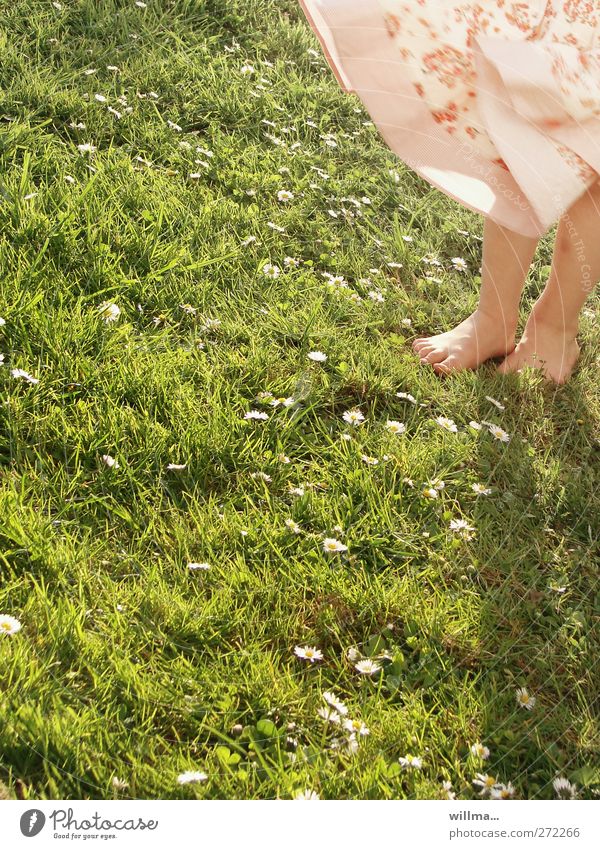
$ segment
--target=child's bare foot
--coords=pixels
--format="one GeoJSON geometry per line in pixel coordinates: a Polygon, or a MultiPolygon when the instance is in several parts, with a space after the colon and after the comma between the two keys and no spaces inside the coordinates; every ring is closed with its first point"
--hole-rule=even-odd
{"type": "Polygon", "coordinates": [[[576,339],[576,331],[567,331],[563,328],[557,328],[542,322],[532,314],[528,321],[521,339],[513,352],[498,366],[498,371],[503,374],[519,371],[525,367],[539,368],[545,377],[559,384],[563,384],[568,380],[579,357],[580,349],[576,339]]]}
{"type": "Polygon", "coordinates": [[[477,368],[481,363],[493,357],[504,356],[514,350],[516,323],[508,325],[501,315],[495,317],[477,310],[452,330],[435,336],[418,338],[413,343],[413,350],[419,355],[421,363],[432,364],[435,371],[441,373],[477,368]]]}

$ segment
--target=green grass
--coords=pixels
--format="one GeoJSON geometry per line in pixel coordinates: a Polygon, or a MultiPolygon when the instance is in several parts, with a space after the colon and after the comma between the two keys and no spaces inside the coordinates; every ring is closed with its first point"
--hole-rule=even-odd
{"type": "MultiPolygon", "coordinates": [[[[149,0],[145,10],[128,0],[62,0],[60,11],[44,0],[14,0],[0,12],[0,317],[0,400],[0,611],[22,621],[20,633],[0,638],[0,775],[7,794],[31,798],[286,798],[308,788],[327,798],[445,798],[442,781],[450,780],[459,798],[473,798],[476,771],[514,783],[518,798],[553,798],[553,777],[571,777],[584,799],[600,788],[598,707],[600,503],[597,295],[590,299],[581,325],[582,362],[570,384],[554,389],[532,374],[499,378],[492,363],[447,381],[418,366],[409,346],[415,335],[446,328],[477,304],[481,221],[418,179],[388,150],[354,96],[344,95],[318,52],[316,41],[294,0],[149,0]],[[371,729],[354,754],[331,746],[339,732],[316,715],[330,689],[371,729]],[[346,653],[352,646],[366,656],[390,655],[374,678],[359,675],[346,653]],[[469,428],[469,420],[496,422],[512,436],[507,444],[469,428]],[[314,665],[294,657],[295,645],[317,646],[325,657],[314,665]],[[206,782],[179,787],[176,776],[187,769],[205,771],[206,782]],[[518,707],[514,694],[523,685],[538,699],[532,712],[518,707]],[[107,324],[97,312],[104,300],[120,306],[119,320],[107,324]],[[423,757],[423,770],[402,771],[397,759],[409,753],[423,757]],[[470,541],[448,529],[460,517],[477,529],[470,541]],[[325,554],[323,537],[342,539],[348,552],[325,554]],[[435,500],[420,493],[434,477],[446,483],[435,500]],[[260,392],[296,399],[292,406],[271,407],[260,392]],[[341,416],[358,406],[365,423],[348,427],[341,416]],[[486,763],[468,753],[477,740],[492,751],[486,763]],[[23,368],[40,380],[36,385],[11,377],[11,368],[23,368]],[[458,433],[447,432],[434,421],[440,414],[456,420],[458,433]],[[328,286],[322,272],[344,276],[350,288],[328,286]],[[401,437],[385,429],[388,418],[407,424],[401,437]],[[266,422],[243,419],[251,408],[268,412],[266,422]],[[282,268],[273,280],[261,271],[266,261],[282,268]],[[189,561],[209,562],[209,571],[189,572],[189,561]],[[493,488],[489,497],[472,492],[475,481],[493,488]],[[313,349],[328,354],[322,365],[306,358],[313,349]],[[455,256],[466,258],[468,274],[453,269],[455,256]],[[281,188],[295,194],[287,204],[276,199],[281,188]],[[104,454],[117,458],[119,468],[106,467],[104,454]],[[129,784],[119,792],[111,784],[115,776],[129,784]],[[395,394],[414,394],[416,406],[395,394]],[[485,396],[503,401],[502,413],[485,396]]],[[[534,300],[547,275],[552,240],[544,239],[528,284],[524,307],[534,300]]]]}

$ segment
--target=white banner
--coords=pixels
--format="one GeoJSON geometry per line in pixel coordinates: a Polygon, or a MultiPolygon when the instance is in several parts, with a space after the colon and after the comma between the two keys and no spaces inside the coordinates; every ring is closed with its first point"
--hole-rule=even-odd
{"type": "Polygon", "coordinates": [[[0,804],[0,844],[1,848],[63,846],[70,844],[125,847],[162,847],[206,846],[216,849],[242,849],[250,842],[260,844],[261,849],[317,849],[329,845],[350,849],[362,849],[376,843],[390,849],[417,845],[417,849],[448,847],[541,847],[561,849],[597,849],[600,845],[600,809],[595,801],[472,801],[314,801],[308,807],[296,800],[264,801],[5,801],[0,804]]]}

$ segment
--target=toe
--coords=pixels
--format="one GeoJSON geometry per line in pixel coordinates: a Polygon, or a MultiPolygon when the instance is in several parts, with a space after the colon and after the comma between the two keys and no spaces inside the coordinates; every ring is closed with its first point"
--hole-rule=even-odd
{"type": "Polygon", "coordinates": [[[413,345],[412,343],[413,350],[418,351],[420,351],[423,346],[427,344],[428,344],[429,340],[426,338],[422,338],[414,340],[413,345]]]}
{"type": "Polygon", "coordinates": [[[442,360],[435,363],[433,367],[436,372],[442,374],[448,374],[452,372],[458,371],[463,369],[463,366],[459,359],[454,355],[450,355],[442,360]]]}
{"type": "Polygon", "coordinates": [[[430,364],[438,363],[443,360],[447,358],[447,352],[441,349],[435,348],[425,355],[421,355],[421,363],[425,363],[430,364]]]}

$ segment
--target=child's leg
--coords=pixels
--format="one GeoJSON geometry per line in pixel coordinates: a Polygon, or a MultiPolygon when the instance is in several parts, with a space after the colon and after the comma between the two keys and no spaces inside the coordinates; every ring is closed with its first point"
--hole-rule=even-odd
{"type": "Polygon", "coordinates": [[[437,372],[444,373],[465,369],[473,369],[489,358],[506,355],[514,349],[520,299],[526,277],[539,240],[520,235],[486,218],[484,232],[481,292],[479,306],[474,313],[452,330],[435,336],[418,338],[413,344],[413,349],[420,355],[421,362],[432,364],[437,372]]]}
{"type": "Polygon", "coordinates": [[[561,218],[557,233],[551,273],[544,290],[535,303],[518,346],[498,368],[503,373],[517,371],[526,365],[541,368],[546,376],[559,383],[565,383],[578,359],[579,349],[576,338],[579,327],[579,314],[586,300],[600,278],[600,180],[561,218]]]}

